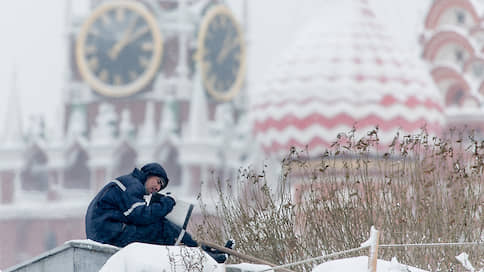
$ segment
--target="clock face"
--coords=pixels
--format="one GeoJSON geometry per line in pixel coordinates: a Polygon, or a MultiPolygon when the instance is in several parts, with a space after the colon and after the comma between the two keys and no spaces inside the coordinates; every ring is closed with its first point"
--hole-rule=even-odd
{"type": "Polygon", "coordinates": [[[76,55],[78,67],[82,76],[94,90],[103,95],[118,97],[131,95],[141,90],[152,80],[156,73],[162,56],[162,38],[155,19],[151,13],[141,4],[136,2],[112,1],[98,7],[83,25],[77,40],[76,55]]]}
{"type": "Polygon", "coordinates": [[[217,5],[209,10],[202,23],[200,29],[198,49],[202,80],[205,89],[216,99],[220,101],[227,101],[233,98],[240,89],[245,75],[245,45],[241,28],[228,8],[222,5],[217,5]]]}

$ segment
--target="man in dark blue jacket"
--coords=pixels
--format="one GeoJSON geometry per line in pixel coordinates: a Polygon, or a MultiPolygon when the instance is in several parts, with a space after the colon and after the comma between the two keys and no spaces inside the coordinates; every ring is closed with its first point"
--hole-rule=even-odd
{"type": "MultiPolygon", "coordinates": [[[[148,163],[140,169],[135,168],[130,174],[116,178],[103,187],[90,203],[85,218],[87,238],[102,243],[123,247],[133,242],[139,242],[164,245],[174,245],[181,231],[179,227],[164,218],[171,211],[176,203],[172,197],[157,193],[168,185],[169,180],[163,167],[157,163],[148,163]],[[149,206],[143,196],[152,194],[149,206]]],[[[198,246],[197,242],[186,232],[181,241],[186,246],[198,246]]],[[[225,262],[226,258],[225,254],[214,254],[209,250],[205,250],[219,262],[225,262]]]]}

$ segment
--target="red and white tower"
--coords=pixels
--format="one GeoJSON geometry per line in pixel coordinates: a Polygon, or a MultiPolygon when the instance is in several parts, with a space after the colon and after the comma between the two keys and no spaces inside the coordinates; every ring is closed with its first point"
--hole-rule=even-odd
{"type": "Polygon", "coordinates": [[[272,154],[287,153],[290,146],[304,148],[307,144],[311,156],[326,149],[336,138],[338,133],[350,131],[354,125],[361,133],[370,130],[379,125],[381,142],[390,142],[397,131],[404,133],[415,133],[425,126],[429,133],[438,135],[444,122],[441,96],[434,85],[424,64],[417,56],[402,48],[378,20],[367,1],[360,0],[325,1],[314,18],[305,25],[266,77],[266,81],[251,100],[251,111],[255,136],[266,152],[272,154]]]}
{"type": "Polygon", "coordinates": [[[429,65],[430,72],[445,101],[445,110],[448,126],[458,128],[465,125],[481,133],[484,132],[483,112],[484,98],[484,30],[483,20],[484,8],[484,2],[477,0],[435,0],[428,11],[425,20],[424,30],[421,36],[422,56],[429,65]]]}

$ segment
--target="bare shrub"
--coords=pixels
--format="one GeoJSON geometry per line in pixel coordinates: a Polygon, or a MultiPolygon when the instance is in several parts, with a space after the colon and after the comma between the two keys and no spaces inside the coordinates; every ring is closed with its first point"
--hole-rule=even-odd
{"type": "MultiPolygon", "coordinates": [[[[233,237],[238,241],[238,251],[276,263],[282,264],[357,247],[368,238],[371,225],[381,230],[380,244],[402,244],[448,242],[481,242],[480,246],[409,247],[380,248],[379,258],[390,260],[395,255],[400,262],[435,271],[449,271],[460,265],[454,257],[465,251],[469,252],[469,259],[477,265],[484,257],[484,213],[484,141],[479,141],[470,133],[450,131],[446,139],[427,136],[425,132],[415,135],[396,135],[393,142],[388,146],[379,145],[378,127],[361,138],[355,138],[355,130],[339,135],[331,148],[317,158],[309,158],[306,151],[292,148],[281,164],[281,174],[276,186],[270,186],[265,174],[266,168],[259,172],[252,169],[242,169],[236,181],[219,182],[215,213],[203,208],[204,222],[199,226],[198,234],[221,242],[223,237],[233,237]]],[[[367,255],[366,250],[352,255],[367,255]]],[[[310,265],[298,267],[302,270],[308,269],[310,265]]],[[[206,205],[202,197],[202,205],[206,205]]]]}

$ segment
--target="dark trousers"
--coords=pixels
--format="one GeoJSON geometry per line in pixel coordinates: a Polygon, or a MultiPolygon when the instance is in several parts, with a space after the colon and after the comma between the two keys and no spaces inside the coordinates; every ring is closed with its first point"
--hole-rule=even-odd
{"type": "MultiPolygon", "coordinates": [[[[137,225],[127,224],[120,235],[108,243],[120,247],[124,247],[129,244],[135,242],[164,245],[174,245],[181,231],[181,228],[165,219],[149,225],[137,225]]],[[[185,233],[181,241],[184,244],[188,246],[195,247],[199,244],[193,239],[189,233],[185,233]]]]}

